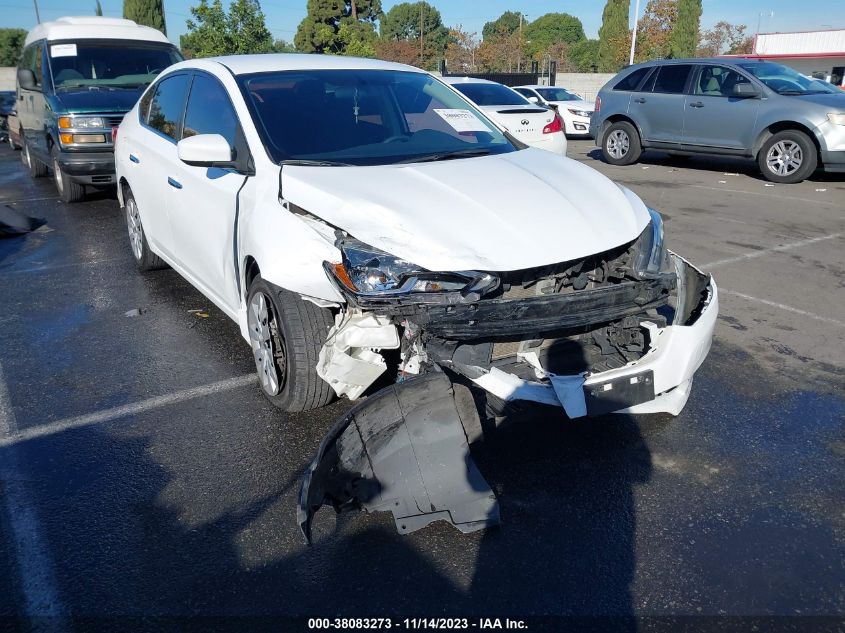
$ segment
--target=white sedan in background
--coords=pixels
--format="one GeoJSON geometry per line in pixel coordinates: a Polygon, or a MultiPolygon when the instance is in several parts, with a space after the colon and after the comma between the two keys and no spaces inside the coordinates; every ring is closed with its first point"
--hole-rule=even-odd
{"type": "Polygon", "coordinates": [[[528,85],[513,88],[519,93],[533,103],[554,108],[560,114],[563,120],[566,134],[570,136],[585,136],[589,135],[590,120],[595,108],[594,102],[586,101],[580,96],[563,88],[538,85],[528,85]]]}
{"type": "Polygon", "coordinates": [[[528,145],[563,155],[566,155],[567,143],[562,121],[552,109],[533,104],[512,89],[501,84],[487,80],[467,77],[444,77],[443,81],[449,84],[467,97],[491,118],[502,126],[517,139],[528,145]]]}
{"type": "Polygon", "coordinates": [[[473,394],[490,397],[488,407],[519,399],[560,407],[571,418],[623,411],[630,413],[679,412],[687,402],[694,374],[709,351],[719,304],[713,279],[665,248],[662,218],[630,191],[582,163],[520,144],[463,96],[426,72],[400,64],[338,56],[281,54],[195,59],[166,68],[121,122],[115,148],[119,200],[126,215],[131,253],[142,272],[169,264],[238,324],[252,350],[263,395],[284,411],[304,411],[325,405],[336,395],[363,399],[330,430],[303,479],[297,520],[308,539],[314,514],[324,503],[340,509],[390,510],[402,534],[444,519],[466,533],[498,522],[498,503],[469,455],[467,444],[483,432],[473,394]],[[374,393],[372,387],[381,376],[388,386],[374,393]]]}

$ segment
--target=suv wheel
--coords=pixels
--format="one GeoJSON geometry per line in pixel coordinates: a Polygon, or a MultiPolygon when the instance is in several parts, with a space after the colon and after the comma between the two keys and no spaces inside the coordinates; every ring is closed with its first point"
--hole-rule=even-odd
{"type": "Polygon", "coordinates": [[[280,289],[265,281],[259,275],[251,283],[247,298],[247,317],[250,342],[262,391],[273,405],[287,412],[300,412],[322,407],[333,400],[334,392],[330,385],[321,379],[316,372],[319,353],[334,322],[332,312],[305,300],[293,293],[280,289]]]}
{"type": "Polygon", "coordinates": [[[630,165],[638,160],[642,152],[640,139],[636,128],[630,123],[626,121],[620,121],[610,125],[605,131],[602,141],[602,152],[605,160],[609,163],[615,165],[630,165]]]}
{"type": "Polygon", "coordinates": [[[29,171],[31,177],[36,178],[47,176],[48,169],[46,165],[35,158],[31,153],[28,141],[27,141],[25,137],[22,140],[23,146],[22,157],[22,161],[29,171]]]}
{"type": "Polygon", "coordinates": [[[85,190],[84,186],[71,180],[62,170],[59,161],[59,150],[55,145],[51,152],[54,181],[61,200],[66,203],[73,203],[83,200],[85,196],[85,190]]]}
{"type": "Polygon", "coordinates": [[[803,181],[816,170],[818,158],[816,148],[810,138],[803,132],[796,130],[786,130],[775,134],[765,142],[758,155],[758,163],[763,175],[766,179],[776,183],[791,184],[803,181]]]}

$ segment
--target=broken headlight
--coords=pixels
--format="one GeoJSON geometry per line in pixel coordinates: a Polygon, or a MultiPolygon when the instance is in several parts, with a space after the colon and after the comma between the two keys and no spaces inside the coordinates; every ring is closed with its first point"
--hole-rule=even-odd
{"type": "Polygon", "coordinates": [[[406,294],[424,292],[442,292],[463,290],[475,278],[473,274],[449,273],[436,273],[428,271],[412,263],[348,237],[341,240],[338,244],[342,254],[342,264],[331,264],[331,271],[339,282],[357,294],[406,294]]]}
{"type": "Polygon", "coordinates": [[[634,271],[641,277],[659,273],[668,259],[668,254],[665,247],[663,219],[655,209],[648,208],[651,220],[634,245],[635,256],[634,263],[634,271]]]}

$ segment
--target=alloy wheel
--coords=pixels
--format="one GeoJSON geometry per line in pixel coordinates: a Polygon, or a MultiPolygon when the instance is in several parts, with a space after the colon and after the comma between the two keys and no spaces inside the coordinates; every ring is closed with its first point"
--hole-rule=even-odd
{"type": "Polygon", "coordinates": [[[29,168],[33,167],[32,166],[32,161],[28,144],[24,142],[23,152],[23,156],[22,156],[24,164],[29,168]]]}
{"type": "Polygon", "coordinates": [[[611,157],[618,160],[623,158],[628,152],[630,148],[630,139],[627,133],[623,130],[615,130],[609,134],[606,143],[606,148],[611,157]]]}
{"type": "Polygon", "coordinates": [[[132,250],[136,260],[141,261],[143,257],[143,231],[140,217],[137,205],[133,197],[129,197],[126,201],[126,212],[128,232],[132,250]]]}
{"type": "Polygon", "coordinates": [[[793,174],[802,167],[804,160],[803,151],[800,145],[793,141],[787,140],[783,140],[774,144],[769,150],[766,157],[766,162],[767,166],[771,172],[779,176],[789,176],[793,174]]]}
{"type": "Polygon", "coordinates": [[[248,313],[248,325],[250,341],[253,351],[257,370],[263,390],[269,395],[274,396],[279,393],[284,382],[286,361],[284,346],[278,331],[278,321],[274,314],[271,301],[263,292],[259,291],[254,294],[250,302],[248,313]]]}

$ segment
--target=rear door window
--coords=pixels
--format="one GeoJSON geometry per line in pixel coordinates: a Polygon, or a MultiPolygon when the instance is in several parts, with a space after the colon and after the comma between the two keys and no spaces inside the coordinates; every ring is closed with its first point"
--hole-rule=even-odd
{"type": "Polygon", "coordinates": [[[652,92],[656,93],[671,94],[684,94],[687,81],[693,66],[689,64],[668,64],[660,67],[654,82],[652,92]]]}
{"type": "Polygon", "coordinates": [[[178,137],[179,127],[185,103],[189,79],[189,75],[183,74],[165,78],[159,83],[150,106],[147,125],[175,142],[178,137]]]}

